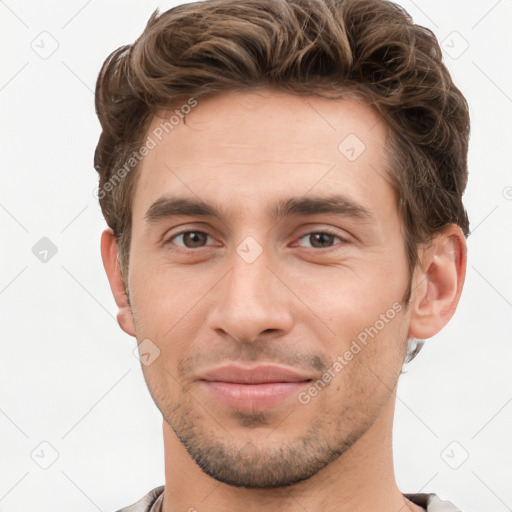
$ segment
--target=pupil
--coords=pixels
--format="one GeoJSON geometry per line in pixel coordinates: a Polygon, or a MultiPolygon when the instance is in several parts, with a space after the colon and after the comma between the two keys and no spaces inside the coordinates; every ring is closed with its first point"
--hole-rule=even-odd
{"type": "Polygon", "coordinates": [[[204,233],[194,232],[191,232],[184,234],[183,241],[184,239],[184,244],[188,247],[198,247],[203,246],[206,240],[206,236],[204,233]]]}
{"type": "Polygon", "coordinates": [[[326,233],[316,233],[311,235],[310,236],[310,241],[312,246],[315,247],[327,247],[331,246],[334,240],[334,236],[330,234],[326,233]]]}

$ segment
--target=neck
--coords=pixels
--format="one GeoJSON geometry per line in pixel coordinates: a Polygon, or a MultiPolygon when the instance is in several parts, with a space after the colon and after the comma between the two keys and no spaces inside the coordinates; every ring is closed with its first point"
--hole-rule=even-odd
{"type": "Polygon", "coordinates": [[[230,486],[215,480],[204,473],[188,454],[172,429],[164,422],[165,469],[166,479],[162,512],[194,511],[207,512],[219,512],[237,510],[248,512],[273,512],[277,510],[284,512],[322,512],[326,510],[341,512],[367,512],[375,509],[381,512],[404,512],[423,509],[405,499],[397,487],[393,467],[392,444],[392,426],[395,401],[391,399],[374,424],[358,441],[341,456],[309,479],[289,487],[274,489],[249,489],[230,486]]]}

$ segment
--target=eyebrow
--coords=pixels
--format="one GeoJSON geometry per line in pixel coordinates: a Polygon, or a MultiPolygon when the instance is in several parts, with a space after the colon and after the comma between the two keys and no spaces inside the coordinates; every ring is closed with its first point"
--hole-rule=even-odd
{"type": "Polygon", "coordinates": [[[192,216],[215,217],[221,220],[223,216],[221,212],[217,208],[206,203],[200,200],[194,200],[186,198],[182,198],[162,197],[151,204],[145,215],[145,219],[147,223],[155,223],[163,219],[174,216],[192,216]]]}
{"type": "MultiPolygon", "coordinates": [[[[272,218],[279,219],[292,216],[312,216],[318,214],[334,214],[348,216],[367,223],[376,222],[376,217],[368,208],[343,195],[330,195],[328,196],[302,197],[295,197],[278,201],[269,211],[272,218]]],[[[145,215],[146,222],[151,224],[172,216],[190,216],[213,217],[223,221],[226,217],[224,213],[218,206],[212,205],[198,199],[163,197],[152,203],[145,215]]]]}
{"type": "Polygon", "coordinates": [[[328,196],[320,196],[292,198],[280,201],[276,205],[273,210],[273,217],[279,219],[290,216],[310,216],[318,214],[336,214],[354,218],[366,222],[376,222],[375,214],[367,208],[348,197],[343,195],[330,195],[328,196]]]}

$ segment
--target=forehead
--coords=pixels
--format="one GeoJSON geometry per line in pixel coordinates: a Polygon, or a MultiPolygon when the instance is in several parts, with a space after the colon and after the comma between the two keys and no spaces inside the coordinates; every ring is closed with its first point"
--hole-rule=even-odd
{"type": "Polygon", "coordinates": [[[249,92],[232,92],[187,103],[194,106],[160,113],[153,118],[146,135],[152,147],[141,163],[133,207],[134,216],[140,216],[151,201],[165,192],[228,203],[242,200],[247,204],[253,204],[285,194],[303,195],[314,189],[315,193],[339,191],[352,196],[363,196],[375,188],[388,187],[387,160],[384,149],[387,133],[385,124],[377,111],[353,96],[335,100],[313,96],[301,96],[265,89],[249,92]]]}
{"type": "MultiPolygon", "coordinates": [[[[334,100],[316,96],[300,96],[264,88],[249,92],[232,92],[192,101],[197,105],[191,108],[184,99],[181,106],[176,105],[173,111],[160,111],[152,120],[148,133],[158,143],[168,143],[173,145],[174,157],[193,156],[188,153],[193,145],[195,159],[209,154],[210,146],[214,144],[223,149],[224,156],[243,158],[250,154],[263,154],[284,160],[293,158],[287,151],[293,147],[305,154],[313,152],[331,160],[339,157],[341,149],[337,145],[347,136],[352,134],[351,141],[357,144],[356,151],[362,150],[356,138],[362,141],[371,138],[380,143],[385,140],[386,128],[378,111],[353,95],[334,100]],[[179,115],[179,111],[190,112],[183,118],[179,115]]],[[[347,153],[349,159],[355,157],[347,153]]]]}

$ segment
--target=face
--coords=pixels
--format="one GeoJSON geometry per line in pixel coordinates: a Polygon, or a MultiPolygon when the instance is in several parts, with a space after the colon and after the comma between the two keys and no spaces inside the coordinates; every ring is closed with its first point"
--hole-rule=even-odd
{"type": "Polygon", "coordinates": [[[231,485],[258,488],[285,486],[308,478],[340,457],[372,427],[390,399],[401,370],[407,346],[409,315],[402,301],[410,281],[396,197],[388,178],[385,150],[386,128],[376,112],[355,99],[331,100],[261,90],[200,100],[191,113],[163,137],[157,127],[166,119],[155,117],[148,133],[157,143],[142,162],[133,201],[133,223],[128,280],[137,341],[158,357],[143,367],[148,387],[162,415],[196,463],[209,475],[231,485]]]}

